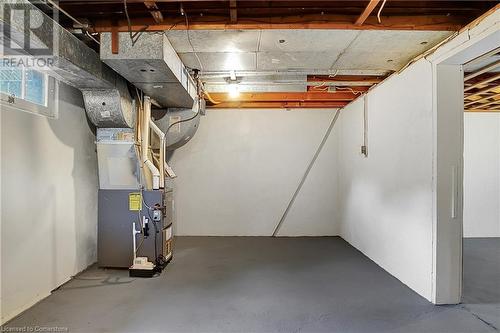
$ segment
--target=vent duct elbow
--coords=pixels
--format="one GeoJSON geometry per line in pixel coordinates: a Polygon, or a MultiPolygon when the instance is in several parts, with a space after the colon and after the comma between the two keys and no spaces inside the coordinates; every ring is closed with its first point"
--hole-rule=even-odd
{"type": "Polygon", "coordinates": [[[155,123],[166,135],[167,150],[172,151],[181,147],[187,143],[195,134],[199,126],[200,117],[204,112],[204,102],[197,99],[191,108],[171,108],[159,110],[156,110],[155,114],[165,114],[154,121],[155,123]]]}

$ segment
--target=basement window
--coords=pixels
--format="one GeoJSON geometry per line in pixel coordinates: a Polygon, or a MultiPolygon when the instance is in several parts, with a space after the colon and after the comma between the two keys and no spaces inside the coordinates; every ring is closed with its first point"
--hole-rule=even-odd
{"type": "Polygon", "coordinates": [[[46,73],[9,61],[0,61],[0,103],[2,107],[6,107],[51,117],[56,117],[55,98],[55,80],[46,73]]]}

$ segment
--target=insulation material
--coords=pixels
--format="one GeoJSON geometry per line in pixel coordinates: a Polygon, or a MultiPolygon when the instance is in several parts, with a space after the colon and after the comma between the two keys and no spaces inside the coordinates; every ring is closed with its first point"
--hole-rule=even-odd
{"type": "Polygon", "coordinates": [[[206,71],[227,70],[258,70],[309,69],[353,70],[360,74],[359,70],[371,71],[375,70],[388,72],[400,69],[411,59],[437,44],[453,33],[449,31],[399,31],[395,30],[389,31],[378,30],[368,31],[345,30],[307,29],[285,30],[278,29],[274,30],[259,30],[221,31],[211,30],[189,31],[192,47],[186,37],[186,31],[167,31],[167,36],[185,64],[190,67],[200,67],[193,51],[197,53],[206,71]]]}

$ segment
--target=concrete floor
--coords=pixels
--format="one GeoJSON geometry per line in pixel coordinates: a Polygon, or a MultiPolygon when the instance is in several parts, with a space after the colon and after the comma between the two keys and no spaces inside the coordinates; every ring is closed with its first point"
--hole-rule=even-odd
{"type": "Polygon", "coordinates": [[[500,305],[500,240],[466,240],[464,248],[465,276],[465,304],[456,306],[434,306],[401,283],[340,238],[336,237],[314,238],[288,238],[178,237],[176,241],[174,260],[159,277],[151,279],[129,279],[127,271],[97,269],[93,266],[56,291],[49,297],[8,323],[9,327],[30,325],[68,327],[71,332],[341,332],[494,332],[499,327],[500,305]]]}

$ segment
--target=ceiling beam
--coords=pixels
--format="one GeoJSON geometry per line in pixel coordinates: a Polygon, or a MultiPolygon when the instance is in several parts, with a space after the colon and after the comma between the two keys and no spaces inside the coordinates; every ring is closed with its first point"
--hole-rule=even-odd
{"type": "Polygon", "coordinates": [[[236,98],[231,98],[228,93],[220,92],[216,93],[212,92],[210,94],[213,99],[217,101],[236,101],[259,102],[281,102],[285,101],[289,102],[294,101],[294,102],[307,101],[327,102],[338,101],[351,101],[359,95],[350,91],[336,91],[334,92],[263,92],[251,93],[247,92],[238,94],[240,95],[236,98]]]}
{"type": "Polygon", "coordinates": [[[375,8],[378,4],[381,1],[379,0],[370,0],[368,4],[364,10],[355,22],[355,25],[359,26],[363,25],[363,24],[375,8]]]}
{"type": "Polygon", "coordinates": [[[464,89],[464,92],[470,91],[470,90],[482,87],[487,84],[489,83],[500,79],[500,74],[496,74],[496,75],[489,77],[480,81],[469,86],[464,89]]]}
{"type": "MultiPolygon", "coordinates": [[[[227,19],[215,16],[190,17],[189,30],[234,30],[289,29],[325,29],[378,30],[415,30],[438,31],[458,31],[462,26],[463,18],[454,16],[436,15],[410,16],[392,16],[384,18],[383,24],[378,23],[376,18],[368,18],[362,26],[352,23],[355,18],[351,15],[333,15],[329,14],[319,15],[308,15],[273,17],[238,18],[238,23],[228,23],[227,19]]],[[[158,24],[151,18],[131,19],[131,31],[144,31],[186,30],[187,26],[184,17],[165,18],[162,24],[158,24]]],[[[98,32],[111,32],[111,19],[96,20],[94,30],[98,32]]],[[[128,31],[128,24],[127,20],[120,20],[119,25],[119,31],[128,31]]]]}
{"type": "Polygon", "coordinates": [[[341,108],[347,105],[349,102],[317,102],[313,101],[293,102],[247,102],[231,101],[227,101],[212,106],[208,105],[206,106],[210,108],[221,109],[241,109],[245,108],[250,109],[278,109],[283,108],[287,109],[292,108],[301,108],[305,109],[316,108],[323,108],[334,109],[341,108]]]}
{"type": "Polygon", "coordinates": [[[385,76],[361,75],[307,75],[307,82],[326,82],[334,84],[345,85],[351,85],[349,84],[358,85],[371,85],[379,83],[385,79],[385,76]]]}
{"type": "Polygon", "coordinates": [[[486,106],[488,105],[500,103],[500,93],[499,93],[492,95],[483,97],[483,98],[466,103],[464,106],[467,107],[471,106],[475,104],[478,104],[482,106],[486,106]],[[490,101],[490,99],[493,99],[493,101],[490,101]]]}
{"type": "Polygon", "coordinates": [[[481,95],[483,95],[491,91],[493,91],[500,88],[498,87],[500,86],[494,85],[478,91],[473,93],[466,93],[465,99],[470,100],[474,100],[470,98],[477,96],[481,97],[481,95]]]}
{"type": "Polygon", "coordinates": [[[348,91],[337,91],[335,92],[270,92],[248,93],[241,93],[236,97],[232,97],[227,93],[210,93],[211,100],[217,102],[209,107],[218,108],[339,108],[346,105],[359,95],[348,91]]]}
{"type": "Polygon", "coordinates": [[[471,79],[487,72],[489,72],[496,68],[500,66],[500,60],[496,60],[498,61],[492,63],[488,65],[483,67],[476,71],[468,74],[464,77],[464,81],[467,81],[471,79]]]}
{"type": "Polygon", "coordinates": [[[161,11],[157,10],[159,9],[155,1],[144,1],[145,6],[150,10],[151,10],[151,15],[152,15],[155,22],[159,24],[161,24],[162,23],[164,19],[162,14],[161,11]]]}
{"type": "Polygon", "coordinates": [[[236,0],[230,0],[230,22],[233,24],[237,23],[237,7],[236,0]]]}
{"type": "Polygon", "coordinates": [[[500,109],[466,109],[463,111],[468,112],[500,112],[500,109]]]}

